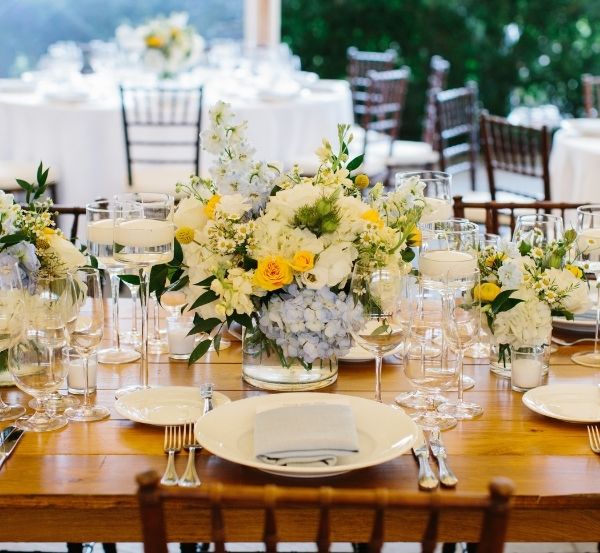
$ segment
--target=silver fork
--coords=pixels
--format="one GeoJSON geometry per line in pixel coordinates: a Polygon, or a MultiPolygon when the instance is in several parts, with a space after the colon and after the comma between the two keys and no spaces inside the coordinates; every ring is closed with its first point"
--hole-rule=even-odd
{"type": "Polygon", "coordinates": [[[195,465],[195,452],[201,448],[194,436],[194,422],[189,422],[184,425],[183,436],[183,448],[188,451],[188,461],[184,472],[179,482],[179,486],[186,487],[196,487],[201,485],[201,481],[197,473],[195,465]]]}
{"type": "Polygon", "coordinates": [[[175,464],[175,454],[181,451],[182,445],[182,437],[181,426],[165,426],[164,444],[163,448],[168,457],[167,466],[160,482],[164,485],[169,486],[177,485],[179,478],[176,471],[175,464]]]}
{"type": "Polygon", "coordinates": [[[591,450],[596,454],[600,454],[600,431],[597,425],[588,425],[587,427],[590,446],[591,450]]]}

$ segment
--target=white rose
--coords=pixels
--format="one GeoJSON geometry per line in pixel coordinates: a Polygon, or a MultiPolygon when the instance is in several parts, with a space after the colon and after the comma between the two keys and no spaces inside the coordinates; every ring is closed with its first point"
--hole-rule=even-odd
{"type": "Polygon", "coordinates": [[[50,233],[45,235],[45,237],[50,247],[63,263],[67,269],[69,271],[86,265],[87,261],[86,257],[69,241],[57,233],[50,233]]]}
{"type": "Polygon", "coordinates": [[[189,227],[196,230],[201,230],[205,225],[208,219],[204,211],[204,204],[199,200],[195,198],[185,198],[180,201],[174,216],[174,222],[177,228],[185,227],[189,227]]]}
{"type": "Polygon", "coordinates": [[[583,313],[589,310],[591,306],[589,297],[588,288],[586,283],[578,279],[569,271],[565,269],[559,269],[551,268],[544,273],[551,279],[551,283],[557,286],[559,294],[569,289],[567,296],[561,301],[561,305],[568,311],[575,314],[579,313],[583,313]]]}
{"type": "MultiPolygon", "coordinates": [[[[352,273],[353,265],[353,260],[357,257],[357,252],[354,246],[349,243],[331,245],[320,253],[313,269],[308,272],[317,275],[322,275],[326,271],[327,275],[325,284],[329,287],[338,286],[343,286],[352,273]]],[[[309,286],[316,289],[322,286],[309,286]]]]}
{"type": "Polygon", "coordinates": [[[231,219],[240,219],[246,212],[250,210],[251,206],[241,194],[228,194],[221,197],[215,209],[215,214],[222,214],[231,219]]]}

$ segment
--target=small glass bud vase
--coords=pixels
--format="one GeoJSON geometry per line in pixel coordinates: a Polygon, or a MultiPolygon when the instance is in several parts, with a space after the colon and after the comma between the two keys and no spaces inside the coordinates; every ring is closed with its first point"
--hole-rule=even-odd
{"type": "Polygon", "coordinates": [[[544,364],[545,346],[530,346],[530,347],[511,348],[511,384],[512,390],[519,392],[523,392],[541,385],[544,375],[544,364]]]}

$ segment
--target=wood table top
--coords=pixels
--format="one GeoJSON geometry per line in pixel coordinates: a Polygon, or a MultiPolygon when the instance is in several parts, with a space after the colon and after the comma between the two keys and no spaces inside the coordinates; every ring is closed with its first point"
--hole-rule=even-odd
{"type": "MultiPolygon", "coordinates": [[[[123,365],[99,365],[96,401],[111,408],[111,418],[95,423],[73,423],[55,432],[26,434],[12,456],[0,471],[0,500],[5,524],[0,525],[0,541],[140,541],[140,527],[137,512],[135,475],[151,468],[162,474],[167,459],[162,450],[163,429],[126,420],[114,410],[114,390],[138,381],[139,364],[123,365]],[[27,514],[36,514],[36,524],[23,524],[27,514]]],[[[457,491],[443,489],[440,493],[485,492],[490,478],[499,475],[510,477],[516,484],[515,512],[509,531],[509,539],[547,541],[600,541],[600,457],[590,451],[585,425],[562,422],[536,414],[522,404],[522,394],[510,390],[510,382],[491,373],[487,361],[466,359],[465,373],[475,376],[476,388],[465,392],[465,398],[481,403],[485,412],[478,420],[459,422],[457,427],[444,433],[450,464],[460,480],[457,491]]],[[[196,464],[202,480],[229,483],[299,485],[329,485],[339,487],[389,487],[414,491],[417,487],[417,463],[409,453],[384,464],[334,477],[305,480],[274,476],[223,460],[203,450],[196,464]]],[[[234,400],[262,393],[241,380],[240,343],[233,343],[231,348],[207,355],[201,362],[188,367],[186,361],[172,361],[165,355],[150,357],[150,385],[195,385],[211,380],[216,389],[234,400]]],[[[374,386],[373,362],[340,363],[337,383],[320,391],[372,398],[374,386]]],[[[600,384],[600,370],[574,365],[569,356],[581,347],[561,347],[552,357],[548,382],[600,384]]],[[[382,384],[384,402],[391,403],[398,392],[411,389],[398,360],[392,358],[384,365],[382,384]]],[[[172,536],[179,541],[190,541],[195,521],[182,518],[172,536]]],[[[13,387],[1,390],[5,400],[24,403],[30,398],[13,387]]],[[[446,538],[472,538],[474,533],[465,526],[464,534],[446,533],[446,538]]],[[[180,475],[186,463],[185,455],[177,455],[177,467],[180,475]]],[[[411,532],[398,531],[397,538],[411,538],[411,532]]]]}

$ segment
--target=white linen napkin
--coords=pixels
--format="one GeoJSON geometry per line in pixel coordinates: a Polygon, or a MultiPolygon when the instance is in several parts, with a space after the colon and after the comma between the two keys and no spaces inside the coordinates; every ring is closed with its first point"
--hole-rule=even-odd
{"type": "Polygon", "coordinates": [[[332,466],[337,464],[338,457],[358,452],[358,439],[353,411],[349,405],[337,403],[312,403],[280,406],[275,408],[256,413],[254,429],[254,451],[257,458],[266,463],[279,465],[322,466],[332,466]]]}

